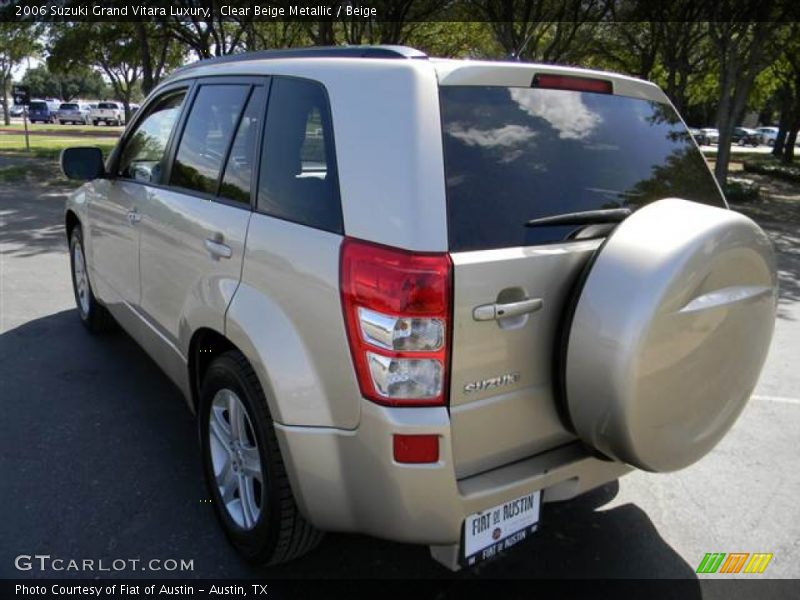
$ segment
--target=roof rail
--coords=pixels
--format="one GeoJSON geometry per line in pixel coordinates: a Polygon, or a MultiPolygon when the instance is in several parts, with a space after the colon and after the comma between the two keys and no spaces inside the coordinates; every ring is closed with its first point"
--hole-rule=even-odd
{"type": "Polygon", "coordinates": [[[173,74],[202,66],[247,61],[292,58],[380,58],[425,59],[429,58],[426,54],[416,49],[404,46],[394,45],[353,45],[351,46],[318,46],[269,50],[232,54],[198,61],[176,69],[173,74]]]}

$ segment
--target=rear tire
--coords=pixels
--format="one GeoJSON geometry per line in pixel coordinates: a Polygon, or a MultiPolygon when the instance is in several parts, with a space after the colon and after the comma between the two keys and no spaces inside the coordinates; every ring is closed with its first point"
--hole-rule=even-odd
{"type": "Polygon", "coordinates": [[[199,428],[204,472],[216,513],[230,542],[247,561],[262,565],[275,565],[295,559],[314,549],[324,535],[303,518],[294,499],[265,397],[254,371],[240,351],[231,350],[221,355],[212,362],[203,380],[198,411],[199,428]]]}
{"type": "Polygon", "coordinates": [[[70,234],[70,259],[73,290],[79,316],[85,327],[93,333],[100,333],[115,330],[116,322],[106,308],[98,302],[92,291],[82,237],[82,231],[80,225],[76,225],[70,234]]]}

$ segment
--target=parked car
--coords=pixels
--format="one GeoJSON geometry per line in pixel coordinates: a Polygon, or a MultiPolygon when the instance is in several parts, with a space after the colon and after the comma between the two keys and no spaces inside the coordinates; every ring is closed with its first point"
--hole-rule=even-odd
{"type": "Polygon", "coordinates": [[[62,103],[60,106],[56,116],[58,123],[63,125],[68,123],[88,125],[89,119],[90,108],[87,104],[74,102],[62,103]]]}
{"type": "Polygon", "coordinates": [[[742,146],[749,145],[755,147],[760,144],[760,136],[756,130],[742,127],[735,127],[732,136],[732,142],[742,146]]]}
{"type": "Polygon", "coordinates": [[[125,113],[123,105],[118,102],[110,102],[107,101],[98,103],[96,108],[91,108],[89,117],[93,125],[96,126],[102,123],[106,125],[116,126],[125,124],[125,113]]]}
{"type": "Polygon", "coordinates": [[[766,233],[741,213],[730,211],[701,154],[665,95],[655,84],[605,72],[527,63],[433,60],[408,47],[381,46],[296,49],[219,57],[177,70],[150,94],[105,164],[97,147],[64,150],[61,165],[67,176],[88,181],[67,199],[65,217],[78,317],[91,333],[118,324],[140,343],[181,390],[197,421],[209,494],[228,540],[251,562],[274,564],[298,557],[316,546],[323,530],[355,532],[430,546],[433,557],[452,568],[472,565],[535,535],[542,503],[569,499],[636,469],[664,473],[688,466],[709,452],[733,425],[754,388],[770,345],[777,301],[775,257],[766,233]]]}
{"type": "Polygon", "coordinates": [[[767,126],[765,127],[761,127],[756,129],[756,131],[759,136],[761,143],[766,145],[773,146],[775,143],[779,129],[778,127],[767,126]]]}
{"type": "Polygon", "coordinates": [[[28,110],[28,117],[31,123],[55,123],[57,112],[61,102],[54,100],[33,100],[29,103],[28,110]]]}
{"type": "Polygon", "coordinates": [[[719,139],[719,131],[715,128],[702,128],[699,133],[696,137],[698,144],[703,145],[708,145],[717,144],[719,139]]]}
{"type": "Polygon", "coordinates": [[[9,117],[22,117],[25,111],[25,107],[22,105],[13,105],[9,110],[9,117]]]}

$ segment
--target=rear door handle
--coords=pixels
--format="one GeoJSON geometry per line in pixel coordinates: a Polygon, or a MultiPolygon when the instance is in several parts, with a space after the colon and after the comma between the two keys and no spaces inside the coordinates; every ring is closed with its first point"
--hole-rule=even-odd
{"type": "Polygon", "coordinates": [[[205,239],[205,247],[214,259],[224,258],[229,259],[232,255],[232,251],[229,246],[219,241],[212,239],[205,239]]]}
{"type": "Polygon", "coordinates": [[[541,309],[544,301],[540,298],[527,298],[520,301],[502,304],[498,303],[480,305],[473,310],[473,318],[477,321],[486,321],[504,319],[519,316],[537,311],[541,309]]]}

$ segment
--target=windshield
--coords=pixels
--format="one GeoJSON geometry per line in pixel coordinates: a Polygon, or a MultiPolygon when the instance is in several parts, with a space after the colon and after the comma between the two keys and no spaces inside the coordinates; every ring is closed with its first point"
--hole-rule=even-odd
{"type": "Polygon", "coordinates": [[[560,242],[575,226],[524,227],[528,220],[571,212],[624,207],[636,208],[661,198],[676,197],[725,207],[724,201],[700,152],[674,110],[667,105],[640,99],[596,93],[524,88],[461,86],[440,88],[450,244],[451,251],[477,250],[560,242]]]}

